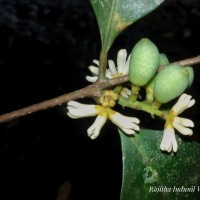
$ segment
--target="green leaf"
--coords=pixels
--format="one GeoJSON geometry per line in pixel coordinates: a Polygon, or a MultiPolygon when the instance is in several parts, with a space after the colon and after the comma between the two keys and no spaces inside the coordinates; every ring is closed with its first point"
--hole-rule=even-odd
{"type": "Polygon", "coordinates": [[[107,52],[115,39],[123,30],[131,24],[144,16],[152,11],[160,5],[164,0],[90,0],[96,15],[100,31],[101,38],[102,44],[102,48],[107,52]]]}
{"type": "Polygon", "coordinates": [[[120,131],[121,142],[122,144],[123,168],[123,177],[121,193],[121,200],[168,200],[175,199],[179,200],[192,199],[199,199],[200,195],[200,144],[193,140],[187,141],[180,137],[176,137],[179,147],[177,154],[170,154],[161,152],[159,148],[163,133],[162,131],[142,130],[140,132],[140,133],[133,137],[129,137],[120,131]],[[187,192],[183,189],[190,189],[187,192]]]}

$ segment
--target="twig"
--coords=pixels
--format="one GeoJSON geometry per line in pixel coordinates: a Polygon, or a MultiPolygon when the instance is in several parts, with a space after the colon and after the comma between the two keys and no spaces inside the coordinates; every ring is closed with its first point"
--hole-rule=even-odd
{"type": "MultiPolygon", "coordinates": [[[[200,63],[200,55],[192,58],[191,58],[183,60],[170,63],[171,64],[169,65],[174,64],[185,66],[188,66],[198,64],[200,63]]],[[[169,64],[168,65],[164,65],[159,67],[158,71],[159,71],[164,68],[168,66],[169,64]]]]}
{"type": "MultiPolygon", "coordinates": [[[[82,98],[91,97],[100,97],[101,95],[101,91],[106,88],[117,85],[121,83],[127,82],[129,79],[127,75],[125,76],[119,77],[114,79],[100,80],[96,81],[96,82],[86,87],[76,91],[56,97],[52,99],[43,101],[44,102],[39,103],[8,113],[4,114],[0,116],[0,123],[7,122],[14,119],[43,110],[67,103],[69,101],[82,98]]],[[[192,65],[200,63],[200,56],[196,56],[198,57],[195,57],[179,61],[170,64],[178,64],[183,66],[192,65]]],[[[160,65],[159,70],[167,66],[166,64],[165,66],[161,66],[160,65]]]]}
{"type": "Polygon", "coordinates": [[[14,119],[43,110],[57,106],[61,105],[68,102],[69,101],[82,98],[91,97],[100,97],[101,95],[101,91],[106,88],[128,81],[128,76],[124,76],[124,77],[115,78],[115,79],[106,80],[98,81],[86,87],[76,91],[66,94],[56,97],[52,99],[41,102],[27,107],[1,115],[0,118],[0,123],[7,122],[14,119]]]}

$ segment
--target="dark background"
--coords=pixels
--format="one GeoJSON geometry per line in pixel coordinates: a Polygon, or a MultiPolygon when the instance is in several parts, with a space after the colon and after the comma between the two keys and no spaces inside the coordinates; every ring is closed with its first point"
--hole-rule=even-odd
{"type": "MultiPolygon", "coordinates": [[[[87,137],[86,130],[93,122],[95,118],[89,119],[72,120],[66,116],[66,105],[43,111],[0,125],[0,158],[2,169],[0,175],[1,188],[0,193],[0,199],[4,200],[11,199],[55,199],[61,196],[58,191],[62,184],[67,181],[70,191],[69,199],[74,200],[86,199],[90,200],[111,199],[115,200],[119,199],[121,180],[121,172],[122,168],[120,142],[116,127],[109,122],[104,126],[98,139],[93,141],[87,137]]],[[[97,23],[89,0],[0,0],[0,114],[8,112],[64,94],[88,85],[85,77],[89,72],[88,67],[94,58],[98,58],[100,50],[100,40],[97,23]]],[[[171,62],[196,56],[200,54],[200,0],[167,0],[159,8],[131,26],[116,40],[109,53],[109,58],[116,60],[116,55],[119,49],[126,48],[129,53],[134,44],[143,37],[148,37],[157,45],[160,51],[167,54],[171,62]]],[[[184,114],[195,121],[194,138],[199,138],[200,122],[200,99],[200,65],[194,65],[195,77],[193,85],[187,92],[196,99],[196,105],[184,114]]],[[[141,125],[146,128],[163,128],[163,124],[150,118],[145,113],[141,125]]],[[[66,186],[64,191],[68,191],[66,186]]]]}

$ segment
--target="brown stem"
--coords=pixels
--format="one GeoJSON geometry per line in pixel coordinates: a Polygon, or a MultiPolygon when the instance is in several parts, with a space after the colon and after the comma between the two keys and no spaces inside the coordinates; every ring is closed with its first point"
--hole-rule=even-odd
{"type": "MultiPolygon", "coordinates": [[[[129,81],[129,79],[127,75],[125,76],[120,77],[113,79],[108,79],[110,80],[105,79],[101,80],[101,79],[90,85],[86,87],[76,91],[66,94],[60,96],[49,100],[46,100],[40,103],[35,104],[24,108],[4,114],[0,116],[0,123],[7,122],[14,119],[39,111],[54,107],[68,102],[69,101],[82,98],[91,97],[100,97],[101,95],[101,91],[106,88],[113,86],[129,81]]],[[[185,66],[190,65],[192,65],[200,63],[200,56],[195,57],[184,60],[180,61],[178,61],[170,64],[177,64],[185,66]]],[[[166,65],[164,66],[160,66],[159,69],[163,69],[161,68],[168,66],[166,65]]]]}
{"type": "MultiPolygon", "coordinates": [[[[185,66],[188,66],[198,64],[200,63],[200,55],[192,58],[191,58],[183,60],[170,63],[171,64],[169,65],[174,64],[185,66]]],[[[164,68],[168,66],[169,64],[168,65],[164,65],[159,67],[158,71],[159,71],[164,68]]]]}
{"type": "Polygon", "coordinates": [[[7,122],[14,119],[19,118],[19,117],[34,113],[35,112],[56,106],[78,98],[82,98],[92,96],[96,96],[97,90],[96,92],[90,87],[92,86],[89,86],[79,90],[66,94],[60,96],[52,99],[43,101],[43,102],[32,105],[15,111],[9,112],[11,113],[4,114],[0,116],[0,122],[7,122]]]}
{"type": "Polygon", "coordinates": [[[0,116],[0,123],[7,122],[14,119],[30,114],[31,114],[38,111],[45,110],[48,108],[54,107],[68,102],[69,101],[82,98],[91,97],[100,97],[101,95],[101,90],[115,85],[119,83],[122,83],[128,81],[127,77],[121,77],[119,78],[107,80],[98,81],[86,87],[76,91],[66,94],[62,95],[52,99],[43,101],[44,102],[39,103],[8,113],[4,114],[0,116]]]}

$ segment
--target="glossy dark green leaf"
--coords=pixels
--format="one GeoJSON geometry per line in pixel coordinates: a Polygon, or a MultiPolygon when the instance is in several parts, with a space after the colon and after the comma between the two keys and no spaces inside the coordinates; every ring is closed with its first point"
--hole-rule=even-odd
{"type": "Polygon", "coordinates": [[[117,36],[127,27],[131,24],[144,16],[152,11],[160,5],[164,0],[90,0],[96,15],[100,31],[101,38],[103,49],[107,51],[110,47],[117,36]]]}
{"type": "Polygon", "coordinates": [[[193,141],[189,141],[177,136],[177,141],[179,146],[177,154],[170,154],[161,152],[159,148],[163,132],[161,131],[141,130],[140,133],[130,138],[120,131],[121,142],[122,146],[123,166],[123,177],[121,193],[121,200],[170,200],[174,199],[181,200],[189,199],[196,200],[200,199],[200,143],[193,141]]]}

